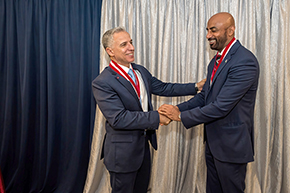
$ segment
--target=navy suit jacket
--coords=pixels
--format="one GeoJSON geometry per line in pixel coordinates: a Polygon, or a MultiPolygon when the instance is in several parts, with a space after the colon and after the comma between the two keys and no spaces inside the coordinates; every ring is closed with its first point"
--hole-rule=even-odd
{"type": "Polygon", "coordinates": [[[140,102],[130,82],[118,74],[109,67],[106,67],[98,77],[92,82],[93,94],[100,109],[106,120],[106,133],[103,145],[101,158],[104,157],[104,163],[108,170],[114,172],[130,172],[138,170],[142,163],[144,155],[145,143],[145,138],[142,134],[146,128],[148,130],[147,134],[154,149],[157,149],[156,133],[155,132],[159,125],[159,115],[157,111],[153,111],[153,107],[151,101],[151,95],[154,94],[162,96],[173,96],[192,95],[196,94],[194,83],[182,84],[178,84],[164,83],[151,75],[151,74],[147,69],[142,66],[132,63],[133,69],[140,72],[146,88],[148,99],[148,112],[143,112],[140,102]]]}
{"type": "Polygon", "coordinates": [[[253,161],[254,149],[254,137],[253,122],[256,93],[258,84],[259,72],[259,65],[257,59],[250,51],[245,48],[237,41],[232,47],[222,62],[217,71],[213,80],[212,85],[210,85],[210,80],[215,60],[215,58],[212,59],[208,67],[207,80],[202,91],[193,98],[188,101],[178,105],[181,112],[181,120],[185,127],[189,128],[204,122],[205,138],[214,157],[219,160],[224,162],[239,163],[245,163],[253,161]]]}

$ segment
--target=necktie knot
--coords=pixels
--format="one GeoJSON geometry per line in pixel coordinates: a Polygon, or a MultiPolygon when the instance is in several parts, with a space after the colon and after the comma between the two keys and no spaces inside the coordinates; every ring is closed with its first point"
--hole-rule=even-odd
{"type": "Polygon", "coordinates": [[[129,75],[135,84],[136,84],[136,79],[132,69],[130,68],[128,72],[129,75]]]}

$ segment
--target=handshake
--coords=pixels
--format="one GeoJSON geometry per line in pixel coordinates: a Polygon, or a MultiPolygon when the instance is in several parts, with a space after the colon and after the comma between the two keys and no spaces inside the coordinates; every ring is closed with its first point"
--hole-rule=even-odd
{"type": "MultiPolygon", "coordinates": [[[[167,125],[172,121],[181,121],[180,117],[180,113],[181,113],[178,107],[176,106],[165,104],[161,105],[158,110],[160,121],[160,125],[167,125]]],[[[198,90],[199,91],[201,91],[202,90],[204,85],[206,81],[206,79],[204,79],[197,83],[196,82],[196,86],[198,90]]]]}
{"type": "Polygon", "coordinates": [[[180,117],[180,113],[181,113],[178,107],[176,106],[171,105],[167,104],[163,104],[163,105],[159,107],[158,111],[160,120],[160,125],[167,125],[172,121],[181,121],[180,117]]]}

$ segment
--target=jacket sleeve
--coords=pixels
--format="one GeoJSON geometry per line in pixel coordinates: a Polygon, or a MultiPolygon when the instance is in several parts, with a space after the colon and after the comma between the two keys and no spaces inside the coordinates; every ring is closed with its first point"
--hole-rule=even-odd
{"type": "MultiPolygon", "coordinates": [[[[226,80],[222,86],[214,101],[205,105],[201,105],[197,106],[197,100],[203,100],[201,99],[193,99],[187,102],[189,104],[182,104],[179,106],[183,110],[186,110],[181,113],[181,118],[182,122],[186,128],[192,127],[202,123],[207,123],[226,116],[243,98],[247,92],[250,94],[255,92],[255,90],[251,91],[252,85],[256,83],[259,75],[259,70],[256,61],[246,59],[232,66],[228,72],[226,80]]],[[[203,95],[199,95],[205,100],[203,95]]],[[[244,100],[248,100],[245,97],[244,100]]]]}
{"type": "Polygon", "coordinates": [[[195,95],[198,93],[197,92],[195,88],[195,83],[187,83],[183,84],[177,83],[169,83],[163,82],[152,75],[145,67],[138,65],[134,64],[135,68],[136,66],[139,71],[140,69],[143,79],[147,79],[143,81],[145,81],[148,82],[149,86],[149,93],[161,96],[178,96],[195,95]]]}
{"type": "Polygon", "coordinates": [[[196,89],[195,88],[195,83],[187,83],[183,84],[177,83],[166,83],[161,81],[154,77],[151,78],[152,92],[153,94],[161,96],[181,96],[192,95],[196,95],[197,93],[196,89]]]}
{"type": "Polygon", "coordinates": [[[124,94],[126,90],[124,88],[124,92],[119,92],[121,93],[116,92],[116,88],[112,88],[117,86],[107,81],[101,80],[93,80],[92,87],[93,93],[97,103],[101,111],[108,122],[114,129],[125,129],[129,130],[136,129],[157,129],[159,125],[159,115],[157,111],[142,112],[139,107],[134,102],[134,98],[129,94],[124,94]],[[121,95],[126,96],[121,99],[121,95]]]}

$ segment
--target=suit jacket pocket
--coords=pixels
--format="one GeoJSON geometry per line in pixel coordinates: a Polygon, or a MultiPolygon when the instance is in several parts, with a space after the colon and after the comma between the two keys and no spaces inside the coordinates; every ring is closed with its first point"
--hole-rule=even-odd
{"type": "Polygon", "coordinates": [[[116,143],[132,143],[133,141],[133,136],[131,135],[112,135],[111,142],[116,143]]]}
{"type": "Polygon", "coordinates": [[[138,170],[139,169],[142,163],[144,155],[144,144],[145,137],[139,137],[131,134],[113,134],[111,140],[111,146],[112,150],[110,153],[110,162],[112,162],[112,171],[117,172],[130,172],[138,170]]]}
{"type": "Polygon", "coordinates": [[[243,123],[241,124],[229,124],[222,126],[218,129],[212,130],[207,129],[208,134],[209,132],[208,139],[210,136],[210,146],[213,154],[215,158],[221,161],[227,162],[238,163],[246,163],[253,160],[252,144],[251,137],[248,126],[243,123]]]}

